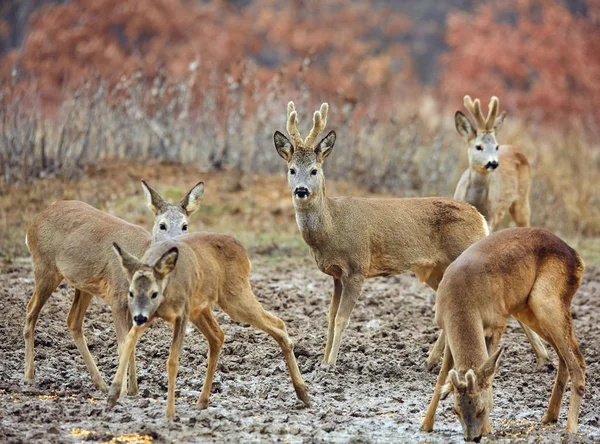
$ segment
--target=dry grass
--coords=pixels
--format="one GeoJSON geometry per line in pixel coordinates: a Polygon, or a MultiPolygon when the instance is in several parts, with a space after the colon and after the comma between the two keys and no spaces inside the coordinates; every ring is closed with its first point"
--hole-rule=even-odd
{"type": "MultiPolygon", "coordinates": [[[[222,90],[192,94],[193,77],[185,83],[155,82],[149,90],[137,79],[124,79],[115,89],[89,86],[66,101],[56,115],[45,118],[35,110],[35,94],[0,98],[0,198],[1,256],[23,255],[22,235],[12,236],[14,226],[24,232],[24,226],[43,206],[59,198],[78,198],[133,221],[149,224],[136,178],[154,179],[158,187],[173,186],[176,194],[195,183],[199,171],[223,172],[207,182],[207,204],[200,217],[207,227],[226,227],[237,233],[246,232],[249,239],[258,233],[269,242],[280,233],[297,234],[283,173],[286,168],[273,147],[272,135],[275,130],[284,130],[286,101],[294,98],[300,113],[300,129],[305,132],[319,103],[300,82],[297,91],[283,93],[277,79],[262,87],[248,73],[238,81],[225,82],[222,90]],[[215,188],[221,190],[218,205],[210,204],[215,188]],[[275,180],[268,176],[279,173],[275,180]]],[[[371,105],[332,102],[328,126],[338,133],[338,141],[324,168],[329,182],[334,179],[354,186],[350,194],[385,194],[397,196],[451,196],[461,174],[467,165],[466,149],[454,128],[452,111],[442,112],[435,99],[425,95],[406,101],[398,100],[396,108],[386,111],[371,105]]],[[[600,198],[595,189],[600,182],[600,153],[595,132],[572,123],[561,129],[529,126],[510,116],[499,136],[500,143],[520,144],[533,165],[532,225],[546,227],[565,237],[577,240],[600,235],[600,198]]],[[[338,188],[328,187],[331,194],[346,194],[338,188]]]]}

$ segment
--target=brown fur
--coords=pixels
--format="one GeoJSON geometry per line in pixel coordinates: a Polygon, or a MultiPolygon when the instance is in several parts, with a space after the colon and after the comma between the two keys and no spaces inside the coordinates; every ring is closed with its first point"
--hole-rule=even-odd
{"type": "MultiPolygon", "coordinates": [[[[328,335],[324,363],[332,364],[336,362],[342,334],[348,323],[351,312],[360,294],[364,279],[378,276],[414,272],[435,290],[446,267],[472,243],[487,235],[487,226],[482,216],[469,204],[441,198],[376,199],[347,197],[328,197],[325,192],[325,183],[322,167],[323,161],[332,151],[336,135],[332,130],[320,143],[298,146],[277,131],[274,136],[276,150],[287,162],[289,170],[288,181],[292,191],[297,220],[302,236],[310,248],[320,270],[334,278],[334,291],[330,307],[328,335]],[[306,189],[309,197],[299,198],[296,193],[298,189],[306,189]]],[[[312,134],[317,124],[325,119],[315,117],[312,134]]],[[[324,104],[315,116],[327,109],[324,104]]]]}
{"type": "Polygon", "coordinates": [[[179,355],[186,324],[188,319],[205,335],[209,344],[209,352],[206,378],[198,403],[200,408],[207,408],[214,374],[225,336],[212,315],[212,307],[216,302],[234,321],[248,323],[272,336],[277,341],[283,352],[297,396],[305,403],[310,404],[307,392],[293,353],[293,345],[288,335],[284,321],[264,310],[252,292],[249,278],[250,262],[241,243],[231,236],[212,233],[194,233],[156,244],[147,251],[140,262],[121,252],[123,263],[130,280],[130,290],[134,296],[147,291],[144,282],[149,277],[160,291],[163,282],[162,292],[156,299],[156,305],[147,322],[140,326],[135,324],[128,334],[117,372],[110,390],[108,401],[110,407],[116,403],[128,361],[128,357],[134,353],[135,344],[156,317],[164,319],[173,325],[173,339],[168,364],[168,394],[167,417],[174,418],[174,394],[179,355]],[[155,274],[161,258],[171,251],[178,251],[178,257],[172,272],[155,274]],[[131,258],[132,265],[126,262],[127,258],[131,258]]]}
{"type": "Polygon", "coordinates": [[[547,412],[542,419],[544,423],[556,421],[567,380],[570,375],[573,385],[566,429],[574,434],[577,430],[578,414],[585,383],[585,365],[574,334],[571,315],[571,301],[581,282],[584,266],[578,254],[564,242],[548,231],[534,228],[513,228],[495,233],[471,246],[448,267],[438,289],[436,301],[436,322],[445,332],[447,340],[444,360],[433,397],[423,424],[423,430],[432,431],[434,418],[442,388],[450,374],[450,388],[455,392],[455,408],[459,411],[466,439],[473,439],[490,432],[489,415],[491,408],[491,382],[497,366],[499,341],[505,328],[508,316],[513,316],[533,330],[552,345],[559,357],[557,377],[547,412]],[[477,383],[472,390],[466,390],[460,378],[472,371],[477,383]],[[467,411],[478,407],[487,410],[476,428],[473,424],[477,420],[467,411]],[[456,373],[450,371],[453,365],[456,373]],[[470,402],[462,403],[466,398],[470,402]]]}
{"type": "MultiPolygon", "coordinates": [[[[98,210],[87,204],[79,201],[58,201],[41,212],[28,226],[26,241],[32,257],[35,281],[35,289],[27,308],[24,330],[26,348],[25,355],[25,383],[34,383],[34,341],[35,327],[43,306],[63,279],[75,288],[74,299],[67,318],[67,325],[96,387],[106,393],[107,388],[89,351],[83,332],[83,318],[94,295],[98,296],[111,306],[119,350],[131,325],[128,314],[126,293],[128,285],[112,249],[112,242],[120,242],[126,249],[141,256],[153,240],[151,234],[145,229],[98,210]]],[[[180,203],[174,205],[167,202],[154,190],[142,181],[148,205],[156,214],[154,229],[156,238],[182,234],[181,224],[185,224],[187,231],[187,216],[198,209],[198,200],[203,192],[203,183],[199,183],[188,193],[180,203]],[[160,225],[168,225],[161,232],[160,225]]],[[[131,394],[137,394],[137,380],[135,372],[135,362],[131,360],[128,383],[124,383],[123,388],[131,394]]]]}

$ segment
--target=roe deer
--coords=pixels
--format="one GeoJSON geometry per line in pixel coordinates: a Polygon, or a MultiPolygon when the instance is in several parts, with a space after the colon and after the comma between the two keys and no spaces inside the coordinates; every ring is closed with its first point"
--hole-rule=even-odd
{"type": "MultiPolygon", "coordinates": [[[[108,389],[89,351],[83,332],[83,319],[94,294],[99,296],[111,306],[119,350],[131,326],[127,306],[127,281],[122,274],[119,263],[112,250],[112,242],[118,241],[131,251],[141,255],[151,243],[188,232],[188,217],[197,210],[204,191],[204,185],[201,181],[176,205],[170,204],[142,180],[148,206],[156,215],[152,237],[147,230],[101,211],[81,201],[57,201],[44,210],[32,221],[27,230],[26,242],[32,257],[35,281],[35,288],[31,299],[28,303],[24,329],[25,349],[25,383],[34,384],[34,337],[37,320],[44,305],[63,279],[75,288],[74,299],[67,318],[67,325],[96,387],[105,393],[108,389]]],[[[137,394],[137,381],[135,371],[135,362],[131,359],[129,375],[129,394],[137,394]]]]}
{"type": "MultiPolygon", "coordinates": [[[[507,112],[502,112],[498,117],[499,101],[494,95],[490,100],[487,118],[483,116],[479,99],[472,100],[467,94],[464,98],[464,105],[474,120],[474,125],[460,110],[455,113],[455,125],[458,132],[465,140],[468,146],[469,167],[463,174],[455,191],[454,198],[474,205],[486,219],[491,233],[495,230],[508,210],[517,226],[526,227],[530,224],[529,192],[531,179],[530,165],[526,157],[516,146],[505,145],[499,146],[496,140],[496,132],[500,129],[507,112]]],[[[547,351],[537,335],[529,329],[521,324],[523,329],[535,352],[538,366],[541,367],[548,358],[547,351]]]]}
{"type": "Polygon", "coordinates": [[[572,325],[571,302],[581,282],[584,265],[577,252],[549,231],[533,228],[512,228],[495,233],[469,247],[448,267],[438,289],[436,299],[436,322],[446,335],[444,358],[432,399],[422,426],[424,431],[432,431],[439,398],[452,390],[454,394],[454,407],[462,425],[465,439],[478,441],[483,434],[491,433],[489,417],[492,407],[492,381],[502,350],[497,347],[509,316],[513,316],[534,330],[556,350],[559,362],[557,374],[548,409],[542,419],[543,423],[556,422],[568,378],[572,379],[571,396],[566,430],[575,433],[577,429],[578,415],[585,384],[585,362],[579,350],[572,325]]]}
{"type": "Polygon", "coordinates": [[[411,271],[435,290],[447,266],[470,245],[488,234],[488,227],[482,215],[470,204],[443,198],[409,198],[385,199],[326,196],[324,176],[322,166],[325,158],[331,154],[336,138],[335,132],[331,131],[317,144],[317,137],[326,125],[328,106],[325,102],[314,115],[312,128],[307,138],[303,141],[297,127],[297,114],[293,102],[288,102],[287,127],[291,140],[278,131],[274,132],[274,143],[278,153],[288,164],[288,183],[293,196],[297,224],[321,271],[333,277],[334,287],[329,314],[329,325],[324,360],[324,364],[336,364],[342,334],[348,323],[351,312],[359,297],[364,280],[371,277],[393,275],[411,271]]]}
{"type": "Polygon", "coordinates": [[[168,396],[166,414],[169,419],[175,416],[174,400],[175,384],[181,347],[188,318],[205,336],[209,345],[206,377],[198,403],[199,408],[207,408],[213,379],[224,340],[223,332],[212,314],[212,307],[215,302],[236,322],[246,322],[272,336],[281,347],[298,398],[308,405],[309,398],[293,352],[293,345],[288,335],[285,322],[262,308],[252,291],[249,278],[250,262],[242,244],[231,236],[213,233],[194,233],[156,244],[145,253],[141,261],[115,244],[114,246],[130,284],[128,302],[134,324],[127,336],[117,371],[108,396],[109,408],[115,405],[130,356],[134,354],[135,344],[157,316],[173,325],[173,338],[167,363],[168,375],[168,396]]]}
{"type": "Polygon", "coordinates": [[[472,100],[467,94],[464,98],[464,105],[474,119],[475,125],[459,110],[455,115],[455,124],[457,132],[463,137],[468,146],[469,168],[463,173],[455,191],[454,198],[474,205],[487,220],[491,233],[495,230],[508,210],[517,226],[530,226],[530,217],[529,193],[531,178],[530,166],[526,156],[515,146],[497,144],[496,135],[504,120],[506,113],[502,112],[498,117],[499,100],[495,96],[491,98],[487,119],[483,116],[479,99],[472,100]]]}

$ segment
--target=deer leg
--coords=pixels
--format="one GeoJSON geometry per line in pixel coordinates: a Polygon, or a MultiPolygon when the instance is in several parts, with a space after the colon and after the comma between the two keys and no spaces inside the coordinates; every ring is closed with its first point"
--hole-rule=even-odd
{"type": "Polygon", "coordinates": [[[533,349],[536,356],[536,360],[538,368],[542,367],[548,359],[548,353],[539,336],[532,330],[528,327],[524,325],[520,320],[519,322],[529,341],[533,349]]]}
{"type": "Polygon", "coordinates": [[[127,371],[128,363],[130,356],[134,351],[135,345],[145,330],[150,326],[152,319],[141,326],[134,325],[130,330],[122,347],[119,359],[119,365],[108,394],[107,401],[109,409],[115,405],[120,395],[124,377],[127,371]]]}
{"type": "Polygon", "coordinates": [[[342,284],[340,279],[334,278],[334,289],[330,305],[328,326],[327,341],[325,350],[323,363],[327,364],[330,354],[335,330],[335,320],[338,310],[340,302],[342,291],[342,284]]]}
{"type": "Polygon", "coordinates": [[[224,334],[213,315],[210,308],[205,309],[197,316],[191,319],[194,325],[201,331],[208,341],[208,358],[206,375],[201,394],[198,401],[197,406],[202,409],[207,409],[214,376],[224,340],[224,334]]]}
{"type": "Polygon", "coordinates": [[[228,315],[236,322],[245,322],[265,332],[274,338],[277,342],[282,350],[292,381],[297,397],[306,405],[310,405],[310,400],[306,390],[306,386],[299,369],[293,351],[293,344],[287,333],[286,325],[283,321],[269,312],[263,309],[250,288],[246,288],[239,293],[228,293],[226,298],[220,298],[219,304],[228,315]]]}
{"type": "Polygon", "coordinates": [[[434,392],[425,417],[421,427],[425,432],[431,432],[433,429],[435,419],[435,415],[442,393],[442,388],[446,382],[447,376],[453,365],[453,358],[449,346],[445,345],[444,357],[434,392]]]}
{"type": "MultiPolygon", "coordinates": [[[[117,305],[113,309],[113,318],[117,340],[119,357],[120,357],[128,332],[132,326],[131,315],[127,306],[125,305],[121,306],[117,305]]],[[[129,395],[134,396],[138,394],[138,390],[136,370],[135,359],[135,344],[130,356],[127,368],[127,378],[123,378],[121,390],[121,396],[129,395]]]]}
{"type": "Polygon", "coordinates": [[[445,335],[443,330],[440,330],[439,336],[434,345],[427,358],[426,363],[427,370],[431,371],[437,364],[442,356],[445,348],[445,335]]]}
{"type": "Polygon", "coordinates": [[[24,383],[29,384],[34,384],[34,344],[35,328],[42,308],[61,281],[63,277],[55,270],[46,271],[34,266],[35,280],[35,286],[33,294],[27,306],[23,333],[25,344],[25,362],[24,383]]]}
{"type": "Polygon", "coordinates": [[[569,376],[567,365],[562,356],[558,355],[558,369],[549,404],[547,410],[543,416],[541,422],[545,424],[548,423],[553,423],[557,422],[564,393],[569,376]]]}
{"type": "Polygon", "coordinates": [[[169,357],[167,362],[168,378],[168,386],[167,409],[166,414],[167,418],[175,418],[175,394],[176,380],[182,343],[185,335],[185,327],[187,323],[187,314],[176,318],[173,328],[173,337],[169,357]]]}
{"type": "Polygon", "coordinates": [[[90,353],[83,331],[83,322],[86,311],[93,298],[93,294],[76,289],[71,308],[67,317],[67,325],[75,342],[76,346],[80,353],[91,376],[93,382],[97,389],[107,394],[108,389],[90,353]]]}
{"type": "Polygon", "coordinates": [[[530,208],[528,196],[526,199],[513,202],[509,209],[510,214],[515,223],[519,227],[530,227],[530,208]]]}
{"type": "Polygon", "coordinates": [[[335,319],[334,330],[334,336],[328,360],[325,364],[335,365],[338,356],[342,335],[349,322],[350,315],[360,295],[362,286],[364,279],[363,275],[356,275],[342,279],[342,291],[340,305],[335,319]]]}

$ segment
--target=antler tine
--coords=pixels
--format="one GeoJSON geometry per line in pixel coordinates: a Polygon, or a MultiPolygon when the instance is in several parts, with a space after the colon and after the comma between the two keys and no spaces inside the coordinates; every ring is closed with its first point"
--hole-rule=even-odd
{"type": "Polygon", "coordinates": [[[485,121],[483,115],[481,111],[480,102],[478,98],[473,102],[469,95],[464,95],[464,106],[469,112],[475,120],[477,127],[483,129],[485,128],[485,121]]]}
{"type": "Polygon", "coordinates": [[[499,99],[495,96],[493,96],[490,101],[488,108],[488,115],[485,123],[485,127],[488,131],[492,129],[494,125],[498,113],[499,107],[499,99]]]}
{"type": "Polygon", "coordinates": [[[313,118],[313,126],[309,134],[304,142],[305,147],[312,148],[318,136],[323,130],[325,128],[327,117],[328,105],[325,101],[321,106],[319,111],[315,111],[313,118]]]}
{"type": "Polygon", "coordinates": [[[297,114],[294,103],[290,101],[287,107],[287,130],[292,140],[293,145],[297,148],[302,146],[302,139],[299,131],[297,125],[297,114]]]}

